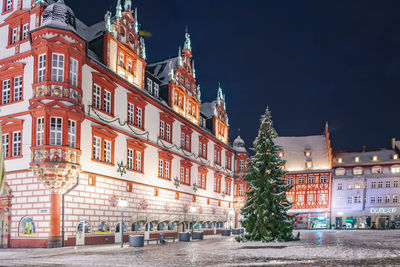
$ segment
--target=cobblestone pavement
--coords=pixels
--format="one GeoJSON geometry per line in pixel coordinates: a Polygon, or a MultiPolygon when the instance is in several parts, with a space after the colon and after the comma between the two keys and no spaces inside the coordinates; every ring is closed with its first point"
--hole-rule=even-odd
{"type": "Polygon", "coordinates": [[[349,266],[372,265],[400,266],[400,230],[350,230],[334,231],[327,230],[323,231],[300,231],[301,237],[300,241],[284,243],[263,243],[259,242],[243,243],[237,243],[233,237],[205,236],[205,240],[201,241],[169,243],[165,245],[151,245],[140,248],[131,248],[126,245],[122,250],[118,244],[112,245],[104,245],[77,247],[70,247],[54,249],[8,249],[0,250],[0,266],[262,266],[269,265],[274,266],[278,265],[283,266],[287,265],[302,266],[349,266]]]}

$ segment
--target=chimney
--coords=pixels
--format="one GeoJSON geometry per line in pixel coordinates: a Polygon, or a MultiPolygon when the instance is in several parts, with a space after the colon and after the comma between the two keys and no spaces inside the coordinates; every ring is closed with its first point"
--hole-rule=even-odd
{"type": "Polygon", "coordinates": [[[392,149],[394,149],[396,148],[396,138],[392,138],[392,145],[391,143],[392,147],[391,145],[392,149]]]}
{"type": "Polygon", "coordinates": [[[366,147],[365,144],[362,148],[362,152],[366,152],[366,147]]]}

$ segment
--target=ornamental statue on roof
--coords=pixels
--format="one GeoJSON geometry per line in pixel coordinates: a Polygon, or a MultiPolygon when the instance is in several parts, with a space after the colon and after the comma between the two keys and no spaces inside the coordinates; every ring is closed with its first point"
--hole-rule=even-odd
{"type": "Polygon", "coordinates": [[[124,10],[127,11],[131,11],[132,4],[131,0],[125,0],[124,6],[124,10]]]}
{"type": "Polygon", "coordinates": [[[191,44],[190,35],[186,30],[185,39],[186,37],[184,48],[186,50],[190,50],[191,52],[191,44]]]}

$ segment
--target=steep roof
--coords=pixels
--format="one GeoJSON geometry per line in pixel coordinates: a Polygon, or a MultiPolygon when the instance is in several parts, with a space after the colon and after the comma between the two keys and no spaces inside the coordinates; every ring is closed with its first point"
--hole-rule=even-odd
{"type": "Polygon", "coordinates": [[[201,106],[201,110],[200,108],[201,113],[203,113],[206,117],[208,119],[213,117],[215,113],[216,102],[215,100],[211,102],[204,102],[201,106]]]}
{"type": "Polygon", "coordinates": [[[245,147],[245,143],[243,139],[239,136],[234,140],[233,145],[233,149],[238,152],[247,152],[246,148],[245,147]]]}
{"type": "Polygon", "coordinates": [[[326,142],[325,135],[312,135],[314,136],[290,137],[277,137],[275,141],[277,145],[281,146],[284,153],[283,159],[286,160],[285,169],[288,171],[299,171],[322,170],[330,170],[330,164],[329,153],[326,142]],[[312,167],[306,169],[306,161],[312,161],[312,167]],[[307,157],[305,151],[310,151],[311,155],[307,157]]]}
{"type": "Polygon", "coordinates": [[[171,68],[173,72],[175,72],[178,62],[178,57],[174,57],[158,62],[152,63],[147,65],[147,70],[151,73],[161,81],[161,86],[168,84],[170,81],[170,76],[171,68]]]}
{"type": "Polygon", "coordinates": [[[334,167],[348,166],[359,165],[361,166],[365,164],[371,165],[372,163],[377,165],[387,163],[399,163],[400,159],[393,159],[393,155],[397,154],[396,150],[392,149],[375,149],[377,150],[361,151],[342,151],[334,153],[334,158],[333,163],[334,167]],[[354,158],[359,157],[359,162],[356,162],[354,158]],[[377,160],[375,162],[373,159],[374,156],[377,156],[377,160]],[[341,163],[337,160],[341,158],[341,163]]]}

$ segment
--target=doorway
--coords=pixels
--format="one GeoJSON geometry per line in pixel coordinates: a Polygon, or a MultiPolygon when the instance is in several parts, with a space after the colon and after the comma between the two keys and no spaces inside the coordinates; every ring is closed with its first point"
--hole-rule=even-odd
{"type": "MultiPolygon", "coordinates": [[[[120,227],[121,223],[120,222],[116,224],[115,237],[115,243],[121,243],[121,236],[120,227]]],[[[126,228],[126,224],[125,223],[123,224],[124,230],[123,228],[123,233],[126,233],[127,232],[126,228]]]]}
{"type": "Polygon", "coordinates": [[[79,222],[76,228],[76,246],[80,246],[85,245],[85,236],[91,234],[92,232],[92,227],[90,223],[86,221],[83,221],[79,222]]]}
{"type": "Polygon", "coordinates": [[[0,248],[5,248],[7,243],[8,226],[6,218],[6,216],[1,210],[0,212],[0,248]]]}

